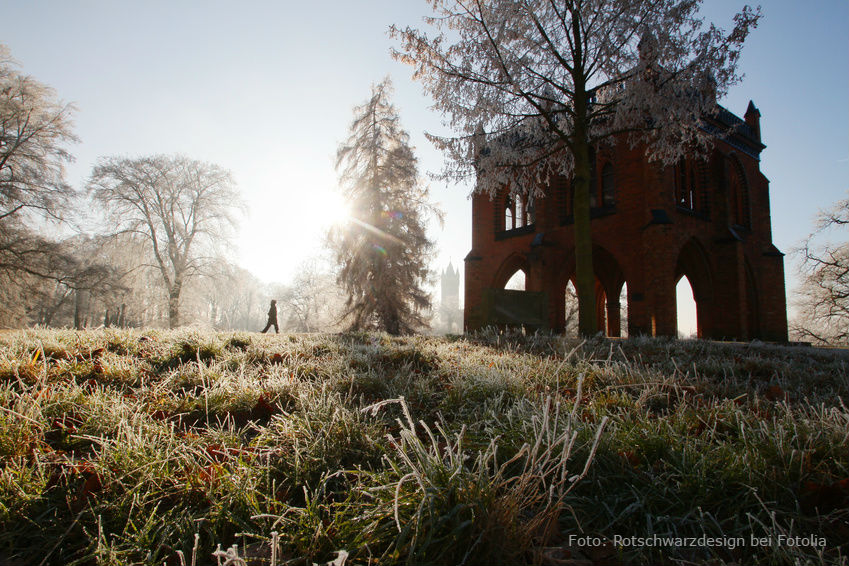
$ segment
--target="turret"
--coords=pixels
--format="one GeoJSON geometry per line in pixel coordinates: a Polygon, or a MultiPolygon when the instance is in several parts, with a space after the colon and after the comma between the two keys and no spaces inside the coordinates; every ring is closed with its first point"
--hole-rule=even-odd
{"type": "Polygon", "coordinates": [[[652,32],[647,30],[643,34],[638,44],[638,52],[640,60],[645,66],[651,66],[656,63],[658,56],[658,42],[652,32]]]}
{"type": "Polygon", "coordinates": [[[754,103],[750,99],[744,118],[746,124],[751,128],[755,135],[755,139],[759,142],[761,141],[760,119],[761,115],[760,111],[755,107],[754,103]]]}

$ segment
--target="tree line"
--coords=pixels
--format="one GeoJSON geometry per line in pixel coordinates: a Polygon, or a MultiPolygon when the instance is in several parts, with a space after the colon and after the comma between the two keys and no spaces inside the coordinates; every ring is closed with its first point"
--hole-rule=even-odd
{"type": "Polygon", "coordinates": [[[292,305],[291,314],[283,318],[284,328],[307,331],[328,324],[328,317],[311,309],[305,297],[333,280],[328,268],[319,273],[314,265],[306,267],[311,280],[298,280],[292,285],[267,286],[221,253],[234,232],[242,201],[230,173],[218,166],[179,155],[156,155],[137,158],[101,157],[83,188],[72,187],[65,179],[65,169],[73,159],[70,146],[78,141],[73,132],[73,105],[62,102],[53,89],[20,71],[6,46],[0,45],[0,327],[21,327],[30,325],[83,327],[100,326],[177,326],[190,321],[221,329],[254,329],[269,297],[276,294],[292,305]],[[96,211],[93,218],[85,219],[84,209],[96,211]]]}
{"type": "Polygon", "coordinates": [[[21,72],[5,46],[0,45],[0,326],[17,327],[35,324],[50,326],[115,326],[180,325],[182,312],[219,328],[249,327],[252,305],[262,301],[265,290],[253,276],[226,260],[219,250],[234,225],[233,204],[240,200],[230,174],[215,165],[180,156],[156,156],[137,158],[101,157],[84,188],[72,187],[65,179],[65,168],[73,159],[69,146],[78,141],[73,132],[73,105],[62,102],[52,88],[21,72]],[[83,220],[85,207],[103,213],[87,222],[83,220]]]}
{"type": "Polygon", "coordinates": [[[110,156],[99,158],[82,190],[65,181],[65,168],[73,159],[69,146],[78,141],[72,130],[73,106],[61,101],[53,89],[19,71],[7,48],[0,44],[0,327],[59,326],[177,327],[192,322],[219,329],[255,330],[270,299],[275,297],[283,313],[283,330],[307,332],[340,329],[377,329],[396,334],[426,329],[431,299],[424,287],[430,278],[428,264],[434,245],[425,234],[426,215],[438,212],[427,202],[427,189],[419,180],[416,159],[389,98],[390,86],[386,81],[375,87],[370,101],[356,109],[350,137],[339,148],[339,166],[352,209],[350,222],[334,229],[327,242],[333,259],[314,258],[301,265],[291,283],[267,285],[228,259],[224,252],[234,233],[243,204],[231,174],[217,165],[178,155],[153,155],[134,158],[110,156]],[[97,213],[84,221],[85,207],[97,213]]]}

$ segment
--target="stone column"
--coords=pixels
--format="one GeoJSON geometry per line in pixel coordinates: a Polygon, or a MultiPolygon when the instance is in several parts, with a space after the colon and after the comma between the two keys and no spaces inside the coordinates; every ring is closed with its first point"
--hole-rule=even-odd
{"type": "Polygon", "coordinates": [[[607,297],[607,334],[611,337],[621,337],[621,306],[618,295],[615,298],[611,297],[607,297]]]}

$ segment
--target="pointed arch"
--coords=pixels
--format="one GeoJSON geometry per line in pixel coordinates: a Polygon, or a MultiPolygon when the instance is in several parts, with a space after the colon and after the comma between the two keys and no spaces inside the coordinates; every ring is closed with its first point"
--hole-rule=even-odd
{"type": "Polygon", "coordinates": [[[729,222],[733,225],[751,229],[751,201],[750,188],[744,168],[739,157],[733,153],[729,155],[728,180],[729,214],[729,222]]]}
{"type": "Polygon", "coordinates": [[[710,336],[710,316],[714,285],[712,271],[704,246],[695,238],[691,238],[682,247],[678,255],[675,271],[675,280],[676,286],[681,278],[686,276],[690,284],[696,304],[697,334],[699,338],[710,336]]]}
{"type": "Polygon", "coordinates": [[[686,339],[694,336],[698,337],[697,305],[695,301],[692,285],[689,279],[686,275],[682,275],[678,280],[675,287],[676,325],[677,337],[686,339]]]}
{"type": "MultiPolygon", "coordinates": [[[[500,229],[507,231],[517,228],[516,219],[516,205],[515,200],[511,194],[505,189],[505,194],[501,202],[501,206],[497,210],[502,211],[497,215],[500,217],[501,223],[500,229]]],[[[499,229],[497,223],[497,231],[499,229]]]]}
{"type": "Polygon", "coordinates": [[[687,156],[682,158],[672,167],[673,191],[676,209],[686,211],[706,219],[709,215],[708,196],[708,165],[706,161],[687,156]]]}
{"type": "MultiPolygon", "coordinates": [[[[621,336],[621,310],[620,295],[626,280],[625,275],[620,264],[609,250],[594,243],[593,248],[593,266],[596,280],[595,295],[596,315],[599,329],[604,330],[608,336],[621,336]]],[[[574,284],[575,272],[575,260],[574,249],[564,254],[557,281],[557,306],[561,311],[557,313],[558,324],[554,327],[560,330],[566,327],[568,322],[567,318],[569,314],[565,306],[566,300],[566,289],[570,282],[577,288],[574,284]]]]}
{"type": "Polygon", "coordinates": [[[496,233],[512,231],[533,226],[536,219],[536,204],[533,195],[520,192],[513,192],[506,186],[498,191],[495,201],[495,219],[494,224],[496,233]]]}
{"type": "Polygon", "coordinates": [[[526,279],[526,289],[529,288],[529,279],[530,271],[528,259],[524,254],[517,253],[513,253],[506,258],[496,272],[492,282],[492,288],[503,289],[517,271],[523,271],[526,279]]]}

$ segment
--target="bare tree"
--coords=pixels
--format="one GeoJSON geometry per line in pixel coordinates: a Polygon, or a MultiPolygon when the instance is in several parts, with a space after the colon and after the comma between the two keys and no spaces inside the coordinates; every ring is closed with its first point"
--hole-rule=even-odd
{"type": "Polygon", "coordinates": [[[393,334],[409,333],[425,326],[424,312],[430,309],[430,296],[423,287],[428,278],[428,260],[434,246],[425,233],[425,215],[437,212],[427,199],[428,191],[418,178],[417,161],[409,144],[409,135],[400,127],[398,113],[389,100],[391,86],[387,79],[374,87],[370,99],[364,104],[356,108],[348,139],[340,146],[337,155],[337,168],[341,168],[345,194],[352,210],[352,223],[333,232],[330,241],[340,267],[338,280],[347,293],[347,314],[352,329],[381,329],[393,334]]]}
{"type": "MultiPolygon", "coordinates": [[[[59,246],[54,242],[46,240],[23,226],[11,226],[7,223],[0,223],[0,327],[19,327],[27,325],[30,321],[30,317],[39,301],[57,281],[53,276],[57,271],[66,272],[70,259],[60,253],[59,246]]],[[[21,224],[15,219],[11,223],[21,224]]]]}
{"type": "Polygon", "coordinates": [[[49,240],[20,224],[18,218],[0,226],[0,312],[0,324],[7,326],[23,326],[32,320],[43,323],[44,305],[50,301],[47,297],[57,288],[65,289],[69,292],[78,285],[85,286],[86,269],[66,243],[49,240]]]}
{"type": "Polygon", "coordinates": [[[0,321],[4,324],[24,324],[26,320],[25,308],[31,306],[29,289],[41,286],[40,279],[54,279],[54,269],[64,267],[71,260],[61,253],[61,246],[38,235],[31,227],[36,218],[60,219],[75,198],[76,192],[64,181],[65,165],[73,159],[65,146],[76,141],[71,124],[72,106],[59,101],[51,88],[18,71],[6,45],[0,44],[0,290],[0,321]]]}
{"type": "Polygon", "coordinates": [[[281,288],[275,294],[278,298],[278,307],[283,318],[283,325],[286,330],[297,332],[327,332],[339,329],[342,322],[342,316],[345,310],[345,293],[335,280],[332,268],[317,258],[302,263],[290,284],[281,288]]]}
{"type": "Polygon", "coordinates": [[[120,232],[140,235],[148,247],[154,266],[158,271],[167,294],[169,328],[180,326],[180,302],[186,281],[200,274],[219,248],[226,242],[229,230],[235,226],[234,212],[241,202],[230,173],[213,164],[196,161],[183,156],[156,155],[134,159],[114,157],[102,158],[93,170],[88,187],[95,200],[107,210],[110,219],[120,232]]]}
{"type": "Polygon", "coordinates": [[[30,309],[33,314],[29,317],[39,324],[46,326],[56,325],[65,326],[73,324],[74,328],[83,328],[88,321],[94,321],[96,315],[92,312],[93,302],[97,303],[98,315],[104,314],[105,305],[127,290],[122,283],[122,273],[102,251],[107,240],[102,237],[81,236],[69,237],[58,244],[51,254],[55,260],[51,268],[52,278],[39,278],[39,284],[30,286],[30,309]]]}
{"type": "Polygon", "coordinates": [[[391,27],[391,34],[402,42],[394,57],[415,67],[414,73],[457,134],[453,137],[429,136],[451,158],[445,176],[456,179],[477,177],[477,190],[494,194],[506,187],[513,193],[540,197],[553,177],[573,178],[577,284],[580,334],[591,335],[597,330],[594,306],[590,202],[591,154],[600,144],[626,139],[632,144],[646,143],[648,158],[669,164],[678,160],[685,152],[705,151],[716,126],[704,120],[717,112],[716,98],[740,78],[735,70],[742,45],[750,29],[756,26],[760,14],[746,7],[735,18],[735,26],[728,34],[712,25],[705,27],[698,13],[700,0],[430,0],[436,15],[425,20],[437,33],[433,37],[417,29],[391,27]]]}
{"type": "Polygon", "coordinates": [[[187,290],[187,306],[195,312],[198,319],[208,321],[213,328],[224,330],[248,330],[255,329],[258,318],[267,306],[266,295],[263,285],[252,273],[222,258],[218,258],[207,270],[208,276],[196,279],[187,290]]]}
{"type": "Polygon", "coordinates": [[[57,100],[54,90],[29,76],[18,72],[6,46],[0,44],[0,223],[19,218],[32,211],[52,217],[61,217],[64,209],[75,195],[75,191],[64,180],[64,166],[73,158],[64,146],[77,140],[72,131],[71,115],[73,107],[57,100]]]}
{"type": "Polygon", "coordinates": [[[103,237],[100,252],[103,262],[109,265],[120,274],[121,287],[118,292],[102,297],[101,306],[104,310],[104,323],[134,327],[156,325],[167,319],[167,309],[162,308],[166,295],[160,284],[161,277],[148,258],[149,247],[138,234],[107,234],[103,237]]]}
{"type": "Polygon", "coordinates": [[[796,338],[827,344],[838,344],[846,346],[849,341],[849,240],[845,229],[849,226],[849,197],[837,202],[830,208],[819,212],[814,232],[806,240],[798,252],[802,259],[801,272],[804,280],[799,291],[797,302],[800,314],[791,326],[796,338]],[[836,233],[840,234],[838,242],[816,243],[836,233]]]}

